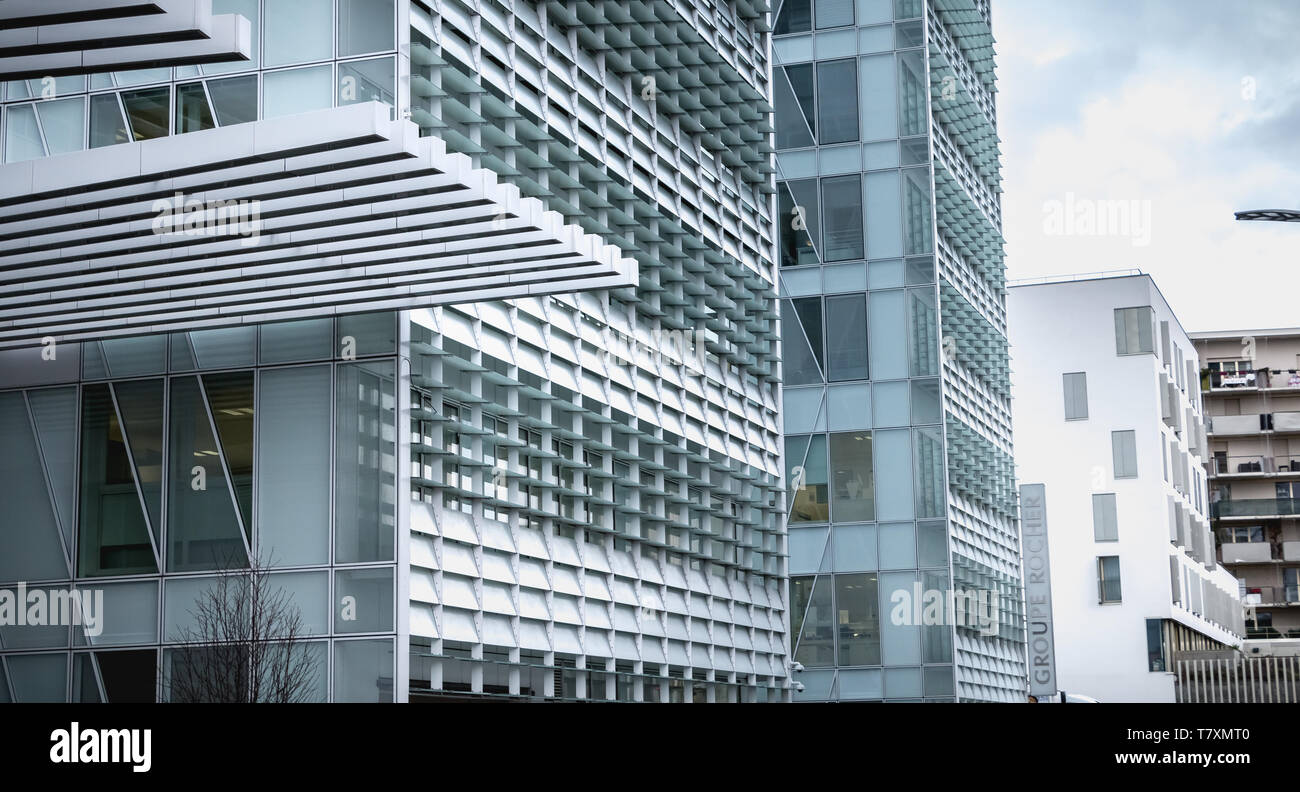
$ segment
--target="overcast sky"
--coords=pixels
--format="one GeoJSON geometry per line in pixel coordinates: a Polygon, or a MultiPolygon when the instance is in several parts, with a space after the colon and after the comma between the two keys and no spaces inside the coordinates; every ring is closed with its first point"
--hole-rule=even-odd
{"type": "Polygon", "coordinates": [[[999,128],[1003,155],[1003,219],[1009,279],[1133,268],[1151,274],[1187,331],[1300,326],[1300,223],[1237,222],[1234,210],[1300,207],[1300,1],[1282,0],[993,0],[993,29],[997,43],[999,128]]]}

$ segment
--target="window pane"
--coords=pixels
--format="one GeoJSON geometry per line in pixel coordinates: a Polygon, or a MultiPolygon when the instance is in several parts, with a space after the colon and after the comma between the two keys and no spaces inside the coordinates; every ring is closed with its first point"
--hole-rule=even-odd
{"type": "Polygon", "coordinates": [[[11,655],[5,658],[15,699],[19,703],[57,703],[66,701],[67,655],[63,653],[33,655],[11,655]]]}
{"type": "Polygon", "coordinates": [[[73,530],[75,521],[77,426],[78,395],[76,387],[28,390],[28,399],[39,445],[56,505],[56,511],[67,549],[73,546],[73,530]]]}
{"type": "Polygon", "coordinates": [[[1114,478],[1131,478],[1137,476],[1137,470],[1135,436],[1135,430],[1112,431],[1112,442],[1114,473],[1114,478]]]}
{"type": "Polygon", "coordinates": [[[154,703],[157,696],[156,686],[157,654],[154,649],[129,651],[99,652],[92,653],[98,667],[107,703],[154,703]]]}
{"type": "Polygon", "coordinates": [[[940,373],[938,357],[938,320],[933,289],[926,288],[907,290],[909,336],[908,342],[911,376],[917,377],[936,376],[940,373]]]}
{"type": "Polygon", "coordinates": [[[773,35],[779,35],[791,33],[806,32],[811,29],[812,15],[811,0],[783,0],[775,25],[773,35]]]}
{"type": "Polygon", "coordinates": [[[336,459],[336,560],[340,563],[393,560],[396,514],[396,471],[394,366],[392,362],[341,365],[337,370],[336,459]]]}
{"type": "Polygon", "coordinates": [[[900,113],[899,128],[900,136],[907,137],[925,134],[927,113],[927,79],[921,51],[907,51],[898,56],[899,108],[900,113]]]}
{"type": "Polygon", "coordinates": [[[1119,556],[1098,557],[1099,579],[1099,593],[1101,602],[1121,602],[1121,587],[1119,561],[1119,556]]]}
{"type": "Polygon", "coordinates": [[[395,105],[394,92],[394,59],[389,57],[338,64],[338,105],[343,105],[371,101],[378,101],[391,106],[395,105]]]}
{"type": "Polygon", "coordinates": [[[804,110],[795,96],[794,89],[786,75],[786,70],[778,66],[774,73],[773,84],[774,121],[776,125],[776,147],[780,149],[801,148],[813,145],[812,132],[808,126],[813,119],[804,116],[804,110]]]}
{"type": "Polygon", "coordinates": [[[164,391],[163,379],[120,382],[113,385],[121,418],[125,424],[127,445],[130,451],[138,481],[144,497],[149,520],[156,539],[161,529],[161,503],[163,451],[164,391]]]}
{"type": "Polygon", "coordinates": [[[781,183],[778,187],[779,213],[779,234],[781,253],[781,267],[819,264],[817,246],[820,233],[816,180],[810,179],[781,183]]]}
{"type": "Polygon", "coordinates": [[[378,569],[339,570],[335,574],[335,585],[334,632],[341,633],[384,632],[393,630],[394,618],[394,570],[390,567],[378,569]]]}
{"type": "Polygon", "coordinates": [[[866,294],[827,297],[826,304],[828,343],[828,379],[832,381],[863,379],[868,379],[866,294]]]}
{"type": "Polygon", "coordinates": [[[1073,420],[1086,419],[1088,415],[1086,377],[1085,373],[1067,373],[1063,375],[1063,382],[1065,405],[1065,420],[1073,420]]]}
{"type": "Polygon", "coordinates": [[[836,620],[839,634],[838,656],[840,665],[878,665],[880,661],[880,634],[877,577],[871,574],[835,575],[836,620]]]}
{"type": "Polygon", "coordinates": [[[793,495],[791,500],[789,520],[791,524],[805,522],[827,522],[829,518],[829,495],[828,491],[825,434],[801,437],[788,437],[786,441],[787,463],[787,479],[793,495]]]}
{"type": "Polygon", "coordinates": [[[264,119],[333,107],[331,83],[332,67],[325,65],[300,69],[265,73],[263,77],[264,85],[264,119]]]}
{"type": "Polygon", "coordinates": [[[921,518],[939,518],[945,516],[946,501],[944,485],[944,466],[942,437],[940,427],[917,428],[913,430],[914,456],[914,479],[916,503],[916,517],[921,518]]]}
{"type": "Polygon", "coordinates": [[[107,385],[92,385],[84,387],[82,411],[81,499],[79,545],[79,573],[84,576],[157,573],[154,552],[131,467],[123,432],[107,385]]]}
{"type": "Polygon", "coordinates": [[[807,132],[811,134],[812,138],[816,138],[815,96],[813,63],[802,64],[787,66],[783,68],[790,89],[795,100],[795,105],[793,109],[807,126],[807,132]]]}
{"type": "Polygon", "coordinates": [[[250,533],[252,504],[254,399],[253,394],[253,375],[250,371],[234,373],[205,375],[203,381],[224,458],[246,533],[250,533]]]}
{"type": "Polygon", "coordinates": [[[5,162],[14,162],[43,157],[45,152],[36,120],[35,112],[32,105],[20,105],[7,108],[5,127],[5,162]]]}
{"type": "Polygon", "coordinates": [[[852,0],[816,0],[815,4],[816,18],[816,27],[820,29],[851,25],[854,19],[852,0]]]}
{"type": "Polygon", "coordinates": [[[84,146],[84,141],[86,122],[86,105],[83,96],[63,100],[40,102],[36,106],[50,155],[82,150],[84,146]]]}
{"type": "Polygon", "coordinates": [[[1118,541],[1116,502],[1116,495],[1112,493],[1092,494],[1093,521],[1094,525],[1094,536],[1096,541],[1118,541]]]}
{"type": "Polygon", "coordinates": [[[783,351],[785,358],[785,381],[787,385],[795,385],[822,382],[822,369],[821,298],[817,297],[784,302],[782,315],[783,351]]]}
{"type": "Polygon", "coordinates": [[[857,107],[856,58],[817,63],[817,79],[819,143],[824,144],[840,143],[858,140],[858,111],[857,107]]]}
{"type": "Polygon", "coordinates": [[[791,632],[795,660],[808,667],[831,666],[835,664],[831,575],[822,575],[814,577],[792,577],[790,581],[791,617],[791,632]]]}
{"type": "Polygon", "coordinates": [[[337,641],[334,645],[334,672],[333,693],[335,702],[392,702],[394,689],[394,656],[392,639],[356,641],[337,641]]]}
{"type": "Polygon", "coordinates": [[[837,522],[871,521],[875,516],[874,481],[871,432],[855,432],[830,435],[830,460],[833,498],[832,515],[837,522]]]}
{"type": "Polygon", "coordinates": [[[331,375],[329,366],[264,370],[260,376],[260,389],[258,447],[258,502],[259,556],[266,562],[282,565],[326,564],[329,559],[329,454],[331,375]]]}
{"type": "Polygon", "coordinates": [[[215,124],[202,83],[191,83],[176,86],[176,129],[179,134],[213,128],[215,124]]]}
{"type": "Polygon", "coordinates": [[[0,581],[28,581],[36,579],[61,579],[68,577],[68,567],[60,541],[58,525],[47,492],[44,478],[33,461],[38,459],[36,437],[33,431],[22,392],[0,393],[0,502],[3,506],[4,519],[0,521],[0,581]]]}
{"type": "Polygon", "coordinates": [[[932,245],[931,222],[932,203],[930,197],[930,172],[928,168],[909,168],[901,171],[903,178],[905,236],[906,246],[904,252],[909,255],[930,253],[932,245]]]}
{"type": "Polygon", "coordinates": [[[167,567],[170,572],[239,567],[247,563],[244,543],[219,450],[197,377],[185,376],[171,379],[169,462],[168,552],[167,567]]]}
{"type": "Polygon", "coordinates": [[[862,193],[859,175],[823,179],[821,185],[822,189],[824,257],[827,262],[864,257],[862,201],[862,193]]]}
{"type": "Polygon", "coordinates": [[[262,364],[324,359],[332,357],[331,347],[333,331],[333,321],[327,318],[269,324],[261,326],[260,355],[262,364]]]}
{"type": "Polygon", "coordinates": [[[339,57],[394,50],[395,21],[394,0],[339,0],[338,15],[339,22],[338,41],[339,57]]]}
{"type": "Polygon", "coordinates": [[[338,319],[338,336],[336,348],[342,357],[393,354],[396,350],[396,329],[395,314],[388,312],[367,314],[355,314],[343,316],[338,319]]]}
{"type": "Polygon", "coordinates": [[[90,97],[90,147],[93,148],[129,142],[130,138],[116,94],[101,94],[90,97]]]}
{"type": "Polygon", "coordinates": [[[333,43],[332,30],[334,17],[333,0],[265,0],[265,65],[269,67],[288,64],[330,59],[333,55],[333,43]]]}
{"type": "Polygon", "coordinates": [[[167,136],[170,130],[170,86],[143,90],[122,92],[121,97],[135,142],[167,136]]]}
{"type": "Polygon", "coordinates": [[[121,644],[155,643],[158,639],[158,581],[115,583],[94,586],[103,591],[103,610],[98,635],[86,633],[87,643],[96,646],[109,646],[121,644]]]}
{"type": "Polygon", "coordinates": [[[257,121],[257,76],[249,76],[207,81],[207,85],[218,124],[224,126],[257,121]]]}

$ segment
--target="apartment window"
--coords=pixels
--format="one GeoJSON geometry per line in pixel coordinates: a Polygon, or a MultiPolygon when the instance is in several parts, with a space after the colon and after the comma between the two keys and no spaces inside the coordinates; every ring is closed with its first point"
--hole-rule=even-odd
{"type": "Polygon", "coordinates": [[[1114,478],[1137,478],[1137,470],[1135,430],[1112,431],[1112,442],[1114,478]]]}
{"type": "Polygon", "coordinates": [[[1114,315],[1117,355],[1145,354],[1154,354],[1154,321],[1152,308],[1148,306],[1115,309],[1114,315]]]}
{"type": "Polygon", "coordinates": [[[1163,672],[1167,670],[1163,624],[1163,620],[1157,619],[1146,619],[1146,625],[1149,671],[1154,672],[1163,672]]]}
{"type": "Polygon", "coordinates": [[[1224,539],[1230,543],[1256,543],[1264,541],[1262,526],[1226,526],[1223,532],[1224,539]]]}
{"type": "Polygon", "coordinates": [[[1066,420],[1084,420],[1088,418],[1086,372],[1068,373],[1063,375],[1063,383],[1066,420]]]}
{"type": "Polygon", "coordinates": [[[1119,522],[1116,516],[1115,507],[1115,492],[1104,492],[1092,496],[1092,537],[1099,542],[1119,542],[1119,522]]]}
{"type": "Polygon", "coordinates": [[[1119,556],[1102,556],[1097,559],[1099,598],[1100,603],[1122,602],[1119,556]]]}

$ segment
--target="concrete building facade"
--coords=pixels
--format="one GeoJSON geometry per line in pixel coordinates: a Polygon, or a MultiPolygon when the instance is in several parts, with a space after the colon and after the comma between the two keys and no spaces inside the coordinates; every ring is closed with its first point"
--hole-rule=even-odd
{"type": "Polygon", "coordinates": [[[1206,442],[1195,349],[1151,278],[1138,274],[1012,286],[1008,299],[1018,477],[1021,482],[1045,485],[1058,684],[1061,689],[1107,701],[1175,701],[1174,659],[1182,652],[1235,647],[1244,636],[1237,581],[1216,560],[1208,516],[1208,492],[1202,463],[1206,442]]]}

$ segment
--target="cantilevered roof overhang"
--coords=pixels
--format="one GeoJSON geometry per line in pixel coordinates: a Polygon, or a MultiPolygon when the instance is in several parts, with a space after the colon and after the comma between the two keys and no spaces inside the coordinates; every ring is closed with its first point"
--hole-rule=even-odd
{"type": "Polygon", "coordinates": [[[372,102],[0,166],[0,349],[37,345],[42,339],[83,340],[351,313],[630,286],[638,283],[636,263],[601,238],[583,231],[458,154],[447,152],[440,138],[419,137],[416,124],[391,118],[388,106],[372,102]]]}
{"type": "Polygon", "coordinates": [[[251,49],[251,26],[249,20],[237,14],[212,15],[210,0],[0,0],[0,80],[52,77],[93,72],[249,60],[251,49]]]}

